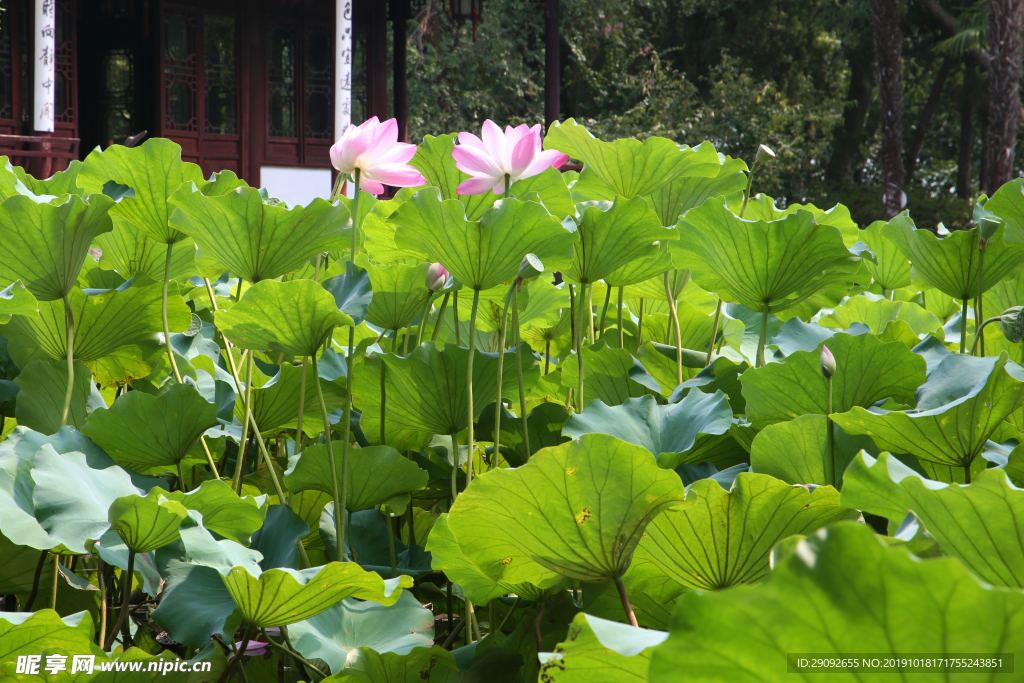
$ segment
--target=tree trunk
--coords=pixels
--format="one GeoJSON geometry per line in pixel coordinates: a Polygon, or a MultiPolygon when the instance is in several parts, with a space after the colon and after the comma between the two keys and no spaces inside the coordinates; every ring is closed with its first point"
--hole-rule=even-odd
{"type": "Polygon", "coordinates": [[[865,136],[865,127],[871,103],[873,86],[868,61],[851,58],[851,71],[847,105],[844,111],[842,128],[837,127],[834,137],[833,152],[826,170],[826,182],[833,188],[852,181],[854,167],[860,160],[860,152],[865,136]]]}
{"type": "Polygon", "coordinates": [[[962,92],[960,106],[960,130],[958,164],[957,170],[956,193],[959,198],[967,200],[971,199],[973,195],[971,176],[975,137],[973,116],[976,104],[974,96],[977,90],[975,86],[976,70],[972,64],[967,63],[964,67],[962,92]]]}
{"type": "Polygon", "coordinates": [[[982,189],[990,196],[1012,177],[1015,148],[1021,103],[1019,94],[1022,71],[1021,59],[1022,43],[1021,37],[1023,0],[990,0],[988,28],[991,58],[990,81],[990,94],[987,137],[987,171],[986,184],[982,189]]]}
{"type": "Polygon", "coordinates": [[[884,187],[884,201],[883,218],[890,219],[902,210],[902,189],[904,174],[902,154],[902,72],[900,20],[898,0],[870,0],[874,34],[874,46],[880,104],[881,143],[880,156],[884,187]]]}
{"type": "Polygon", "coordinates": [[[920,113],[918,123],[914,130],[906,152],[905,169],[905,182],[909,184],[912,181],[919,155],[936,109],[941,99],[942,93],[951,68],[950,60],[944,60],[936,74],[930,89],[929,96],[920,113]]]}

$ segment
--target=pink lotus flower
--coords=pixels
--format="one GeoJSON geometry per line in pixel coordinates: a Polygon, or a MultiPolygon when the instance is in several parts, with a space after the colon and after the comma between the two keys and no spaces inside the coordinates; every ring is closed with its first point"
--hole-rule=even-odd
{"type": "Polygon", "coordinates": [[[396,187],[411,187],[425,184],[425,179],[419,171],[407,164],[416,153],[416,145],[398,142],[398,127],[395,118],[381,123],[375,115],[357,127],[351,124],[341,137],[330,149],[331,163],[340,173],[354,175],[356,169],[360,171],[360,189],[375,195],[383,194],[385,184],[396,187]]]}
{"type": "Polygon", "coordinates": [[[469,132],[460,132],[458,136],[459,145],[454,148],[452,153],[459,170],[472,176],[457,187],[458,195],[471,195],[482,194],[492,189],[497,194],[503,193],[506,175],[511,182],[536,175],[551,167],[559,167],[568,160],[569,156],[556,150],[542,151],[541,126],[537,124],[531,128],[523,124],[515,128],[507,126],[504,132],[488,118],[482,126],[482,140],[469,132]]]}

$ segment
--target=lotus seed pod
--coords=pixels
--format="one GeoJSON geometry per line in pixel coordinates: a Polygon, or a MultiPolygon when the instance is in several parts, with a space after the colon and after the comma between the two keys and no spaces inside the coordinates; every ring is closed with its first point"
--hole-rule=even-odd
{"type": "Polygon", "coordinates": [[[427,271],[426,278],[426,287],[432,292],[436,292],[440,290],[447,284],[450,274],[441,264],[436,262],[431,264],[427,271]]]}
{"type": "Polygon", "coordinates": [[[823,375],[827,378],[832,378],[836,371],[836,363],[833,355],[827,347],[823,346],[820,357],[820,365],[823,375]]]}
{"type": "Polygon", "coordinates": [[[518,277],[523,280],[529,280],[539,276],[544,272],[544,265],[536,255],[530,253],[524,256],[518,271],[518,277]]]}
{"type": "Polygon", "coordinates": [[[757,163],[764,163],[776,157],[775,152],[765,145],[761,144],[757,151],[755,159],[757,163]]]}
{"type": "Polygon", "coordinates": [[[991,217],[983,217],[979,224],[979,231],[982,238],[987,240],[993,237],[998,228],[1001,224],[1001,220],[991,217]]]}
{"type": "Polygon", "coordinates": [[[1000,317],[1001,328],[1005,338],[1012,343],[1020,343],[1024,336],[1024,316],[1020,315],[1022,308],[1021,306],[1015,306],[1005,311],[1000,317]]]}

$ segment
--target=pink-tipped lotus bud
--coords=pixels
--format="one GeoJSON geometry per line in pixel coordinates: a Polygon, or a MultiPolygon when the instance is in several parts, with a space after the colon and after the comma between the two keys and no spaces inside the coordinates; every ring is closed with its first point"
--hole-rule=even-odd
{"type": "Polygon", "coordinates": [[[827,347],[823,346],[820,357],[820,365],[823,375],[827,378],[832,378],[836,371],[836,364],[834,356],[827,347]]]}
{"type": "Polygon", "coordinates": [[[756,152],[755,161],[760,164],[762,164],[776,157],[775,152],[765,145],[761,144],[756,152]]]}
{"type": "Polygon", "coordinates": [[[450,276],[450,272],[437,262],[431,264],[426,273],[426,287],[432,292],[436,292],[442,289],[447,283],[450,276]]]}

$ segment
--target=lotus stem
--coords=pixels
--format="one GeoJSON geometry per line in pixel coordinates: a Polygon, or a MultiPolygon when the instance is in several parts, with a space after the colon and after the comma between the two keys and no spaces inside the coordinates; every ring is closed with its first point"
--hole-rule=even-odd
{"type": "Polygon", "coordinates": [[[122,605],[118,619],[111,633],[111,639],[120,630],[122,633],[122,646],[124,650],[128,649],[130,641],[130,631],[126,621],[129,609],[132,590],[133,577],[135,557],[135,552],[129,548],[127,568],[122,575],[122,605]]]}
{"type": "MultiPolygon", "coordinates": [[[[990,318],[984,321],[977,329],[975,339],[971,349],[971,355],[975,355],[975,352],[978,347],[979,342],[982,338],[982,332],[985,326],[993,322],[998,322],[1002,320],[1002,316],[995,316],[997,317],[990,318]]],[[[984,353],[982,350],[982,356],[984,353]]]]}
{"type": "Polygon", "coordinates": [[[545,612],[546,605],[542,602],[537,616],[534,621],[534,631],[538,652],[543,651],[541,634],[540,629],[540,625],[545,612]]]}
{"type": "Polygon", "coordinates": [[[162,317],[163,331],[168,358],[176,380],[179,384],[182,383],[182,377],[177,366],[170,338],[168,315],[168,292],[173,251],[173,242],[167,244],[164,274],[162,292],[162,317]]]}
{"type": "MultiPolygon", "coordinates": [[[[983,305],[983,272],[986,247],[987,243],[987,239],[980,239],[979,244],[979,263],[977,293],[975,301],[975,319],[976,325],[980,325],[980,323],[984,318],[982,309],[983,305]]],[[[980,356],[985,356],[985,345],[983,336],[981,336],[979,326],[976,343],[980,340],[980,356]]],[[[973,349],[971,354],[974,355],[973,349]]]]}
{"type": "Polygon", "coordinates": [[[617,308],[617,320],[619,348],[624,348],[623,313],[624,287],[618,287],[617,308]]]}
{"type": "Polygon", "coordinates": [[[516,287],[516,282],[513,282],[509,289],[505,298],[499,333],[499,361],[497,371],[497,393],[495,410],[493,454],[489,469],[496,469],[500,454],[500,429],[502,406],[502,389],[504,357],[509,309],[516,287]]]}
{"type": "Polygon", "coordinates": [[[569,291],[570,307],[571,349],[578,353],[579,347],[576,331],[577,329],[574,289],[571,283],[566,283],[569,291]]]}
{"type": "Polygon", "coordinates": [[[670,283],[668,270],[665,272],[664,279],[665,289],[669,305],[670,314],[674,327],[675,334],[677,377],[677,386],[683,382],[681,334],[675,298],[675,294],[670,283]]]}
{"type": "Polygon", "coordinates": [[[506,173],[504,177],[504,193],[503,198],[505,199],[509,198],[511,179],[510,174],[506,173]]]}
{"type": "Polygon", "coordinates": [[[101,557],[97,556],[97,582],[100,595],[100,622],[97,635],[99,648],[104,650],[107,622],[107,610],[108,612],[106,577],[106,566],[101,557]]]}
{"type": "Polygon", "coordinates": [[[834,449],[834,431],[830,416],[833,410],[833,378],[826,376],[827,392],[826,427],[826,447],[823,461],[824,475],[824,481],[826,485],[831,485],[838,490],[835,456],[834,449]]]}
{"type": "Polygon", "coordinates": [[[457,487],[457,472],[459,468],[459,448],[456,433],[453,431],[451,435],[452,447],[452,470],[451,479],[452,507],[457,499],[458,492],[457,487]]]}
{"type": "Polygon", "coordinates": [[[178,463],[176,463],[178,477],[180,488],[182,492],[187,493],[188,490],[183,473],[180,460],[178,463]]]}
{"type": "Polygon", "coordinates": [[[642,345],[642,336],[644,313],[644,298],[640,298],[638,321],[637,342],[638,347],[642,345]]]}
{"type": "Polygon", "coordinates": [[[457,291],[453,293],[453,309],[454,325],[456,337],[456,345],[461,347],[461,333],[459,321],[458,306],[458,293],[457,291]]]}
{"type": "MultiPolygon", "coordinates": [[[[446,638],[442,646],[443,649],[450,650],[456,638],[462,631],[466,624],[466,619],[465,617],[456,625],[449,624],[449,629],[451,629],[451,633],[446,638]]],[[[449,622],[452,621],[450,617],[449,622]]]]}
{"type": "Polygon", "coordinates": [[[496,629],[491,632],[499,633],[505,625],[511,615],[518,605],[521,600],[521,596],[517,596],[513,604],[501,622],[496,629]]]}
{"type": "MultiPolygon", "coordinates": [[[[327,678],[328,674],[325,673],[312,664],[298,653],[289,647],[286,647],[272,640],[265,629],[261,629],[265,641],[272,647],[293,658],[303,667],[307,667],[323,678],[327,678]]],[[[285,627],[281,627],[282,636],[287,640],[285,633],[285,627]]]]}
{"type": "Polygon", "coordinates": [[[394,537],[393,523],[390,512],[388,510],[386,505],[382,505],[382,513],[386,519],[388,530],[389,555],[391,564],[392,576],[391,578],[397,578],[397,567],[394,537]]]}
{"type": "Polygon", "coordinates": [[[599,323],[599,338],[604,339],[606,316],[607,318],[607,313],[610,302],[612,288],[606,283],[606,296],[599,323]]]}
{"type": "Polygon", "coordinates": [[[380,445],[386,445],[385,415],[386,405],[386,365],[382,354],[380,361],[381,362],[380,373],[380,445]]]}
{"type": "Polygon", "coordinates": [[[544,374],[547,375],[550,370],[550,349],[551,339],[549,338],[545,340],[545,367],[544,374]]]}
{"type": "Polygon", "coordinates": [[[451,296],[451,292],[447,292],[443,298],[436,323],[430,340],[436,343],[438,335],[449,300],[451,296]]]}
{"type": "Polygon", "coordinates": [[[965,481],[967,485],[971,484],[971,462],[964,465],[965,481]]]}
{"type": "Polygon", "coordinates": [[[526,406],[522,360],[522,352],[521,348],[522,344],[520,336],[518,312],[518,287],[514,293],[514,300],[512,309],[512,313],[514,330],[514,339],[516,347],[516,360],[518,384],[520,404],[520,413],[521,417],[526,458],[529,459],[531,454],[526,406]]]}
{"type": "Polygon", "coordinates": [[[478,310],[480,290],[474,288],[473,302],[471,311],[469,335],[469,348],[467,362],[468,433],[468,444],[469,451],[467,467],[467,485],[472,481],[473,475],[474,427],[473,367],[475,352],[476,317],[478,310]]]}
{"type": "Polygon", "coordinates": [[[959,353],[963,355],[966,351],[966,334],[967,324],[968,298],[962,299],[961,318],[961,337],[959,349],[959,353]]]}
{"type": "Polygon", "coordinates": [[[218,683],[225,683],[230,677],[235,667],[239,664],[247,649],[252,634],[253,628],[246,624],[243,634],[242,640],[232,658],[218,680],[218,683]]]}
{"type": "Polygon", "coordinates": [[[723,306],[723,301],[719,297],[714,320],[712,333],[708,348],[708,352],[705,365],[710,365],[717,337],[718,329],[723,306]]]}
{"type": "Polygon", "coordinates": [[[762,317],[758,348],[756,358],[756,368],[762,367],[766,364],[764,352],[767,339],[767,329],[769,310],[769,302],[765,301],[763,306],[762,317]]]}
{"type": "Polygon", "coordinates": [[[299,455],[302,450],[303,434],[302,430],[303,426],[304,416],[307,375],[308,356],[302,356],[302,367],[300,381],[300,389],[298,401],[298,408],[297,425],[295,439],[296,441],[295,454],[299,455]]]}
{"type": "Polygon", "coordinates": [[[418,348],[422,342],[423,333],[428,321],[428,315],[431,308],[432,298],[432,294],[428,294],[428,296],[423,310],[420,316],[420,322],[418,326],[417,332],[416,347],[418,348]]]}
{"type": "Polygon", "coordinates": [[[632,607],[629,601],[628,594],[621,577],[617,576],[614,581],[619,594],[622,605],[629,621],[632,626],[639,628],[639,625],[632,607]]]}
{"type": "Polygon", "coordinates": [[[32,587],[31,591],[25,605],[24,611],[30,611],[38,592],[42,572],[46,561],[49,556],[49,550],[42,550],[40,555],[34,575],[32,587]]]}
{"type": "MultiPolygon", "coordinates": [[[[346,510],[348,467],[348,449],[346,440],[343,447],[342,470],[340,485],[330,434],[329,416],[320,383],[316,382],[317,395],[325,431],[327,454],[330,467],[332,490],[335,508],[335,527],[338,544],[338,561],[343,561],[343,556],[345,544],[344,526],[342,520],[346,510]]],[[[314,376],[319,377],[317,361],[313,354],[311,361],[314,376]]],[[[347,385],[351,388],[351,380],[347,385]]]]}
{"type": "MultiPolygon", "coordinates": [[[[405,329],[405,335],[403,339],[402,357],[406,357],[408,354],[408,349],[409,339],[411,335],[408,325],[405,329]]],[[[397,330],[396,333],[397,336],[397,330]]]]}
{"type": "MultiPolygon", "coordinates": [[[[351,445],[351,422],[352,392],[354,368],[354,327],[349,327],[348,353],[346,359],[346,400],[342,420],[342,444],[343,478],[344,486],[342,490],[342,501],[345,502],[347,495],[348,462],[351,445]]],[[[322,412],[326,412],[322,396],[322,391],[318,382],[318,397],[321,403],[322,412]]],[[[343,548],[343,544],[339,543],[339,549],[343,548]]],[[[334,468],[332,456],[332,473],[334,468]]],[[[339,550],[339,558],[342,551],[339,550]]]]}
{"type": "Polygon", "coordinates": [[[580,294],[581,304],[579,307],[579,342],[577,346],[578,374],[577,407],[577,412],[582,412],[584,407],[583,391],[584,387],[584,364],[583,351],[584,347],[583,340],[583,318],[585,307],[582,302],[586,294],[587,287],[587,283],[581,283],[581,289],[580,294]]]}
{"type": "Polygon", "coordinates": [[[352,231],[351,256],[350,260],[354,265],[358,251],[358,221],[359,191],[361,175],[361,169],[357,168],[354,171],[354,195],[351,207],[352,231]]]}
{"type": "Polygon", "coordinates": [[[319,282],[320,271],[321,267],[322,257],[322,253],[318,253],[316,259],[314,275],[314,281],[319,282]]]}
{"type": "Polygon", "coordinates": [[[739,218],[743,218],[750,196],[754,175],[760,164],[755,160],[755,161],[748,175],[748,180],[747,185],[744,191],[743,200],[739,214],[739,218]]]}
{"type": "Polygon", "coordinates": [[[62,413],[61,427],[67,424],[68,417],[72,400],[74,388],[74,363],[73,359],[74,327],[74,315],[68,295],[66,293],[62,298],[65,308],[67,332],[67,348],[66,350],[68,379],[64,405],[62,413]]]}
{"type": "MultiPolygon", "coordinates": [[[[343,514],[343,515],[347,532],[351,562],[358,563],[352,529],[352,515],[346,509],[343,514]]],[[[340,546],[339,555],[339,559],[343,557],[344,548],[340,546]]],[[[342,558],[338,561],[343,561],[342,558]]]]}
{"type": "Polygon", "coordinates": [[[586,312],[588,315],[588,321],[587,326],[589,343],[592,345],[597,342],[597,338],[595,332],[593,306],[593,293],[594,285],[592,284],[587,287],[586,312]]]}
{"type": "Polygon", "coordinates": [[[54,552],[53,557],[53,571],[54,571],[51,590],[51,609],[56,610],[57,602],[58,579],[59,575],[59,567],[60,555],[54,552]]]}
{"type": "Polygon", "coordinates": [[[244,405],[243,414],[244,414],[241,440],[239,443],[239,456],[236,465],[234,477],[234,487],[238,495],[241,496],[243,474],[246,451],[245,445],[247,441],[249,430],[251,403],[251,380],[253,361],[253,353],[249,350],[246,368],[246,381],[245,392],[243,401],[244,405]]]}

